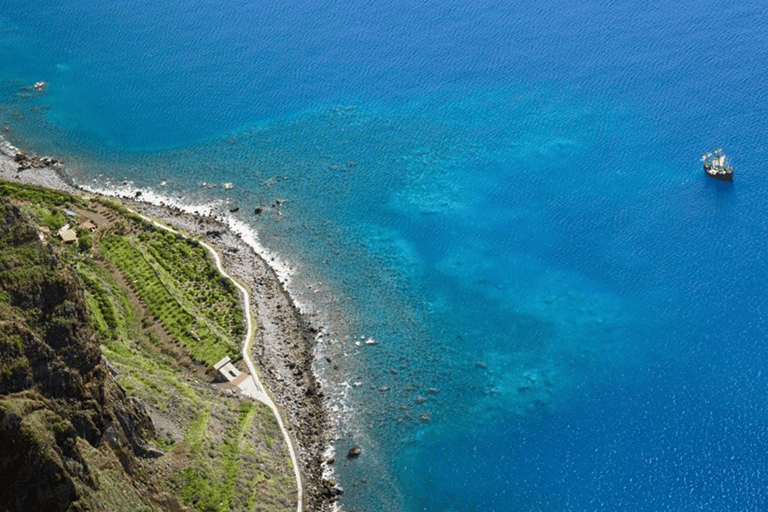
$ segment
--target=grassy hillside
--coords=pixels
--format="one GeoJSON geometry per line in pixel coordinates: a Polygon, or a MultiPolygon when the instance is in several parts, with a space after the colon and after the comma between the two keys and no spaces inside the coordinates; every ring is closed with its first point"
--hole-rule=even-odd
{"type": "Polygon", "coordinates": [[[68,431],[78,447],[78,457],[90,478],[73,475],[66,494],[72,509],[145,510],[165,508],[176,499],[184,506],[197,510],[295,510],[296,491],[290,459],[271,411],[266,406],[240,398],[213,384],[212,364],[225,355],[237,360],[244,331],[243,312],[234,286],[217,272],[204,249],[197,242],[159,230],[116,203],[97,198],[75,197],[53,191],[0,182],[0,201],[16,212],[7,240],[0,240],[0,341],[0,383],[6,391],[0,401],[0,413],[5,409],[36,429],[41,440],[68,431]],[[129,466],[109,444],[106,428],[87,436],[61,407],[54,407],[57,397],[48,397],[36,379],[19,380],[31,363],[22,350],[23,329],[8,326],[23,321],[25,328],[46,330],[53,321],[58,328],[75,329],[86,338],[94,340],[129,400],[138,399],[155,427],[147,449],[129,466]],[[30,277],[44,272],[51,283],[64,278],[85,305],[82,325],[66,325],[69,312],[63,300],[50,315],[32,314],[46,304],[18,305],[30,277]],[[65,243],[55,232],[67,223],[77,231],[78,241],[65,243]],[[29,406],[31,392],[39,393],[37,408],[29,406]]]}

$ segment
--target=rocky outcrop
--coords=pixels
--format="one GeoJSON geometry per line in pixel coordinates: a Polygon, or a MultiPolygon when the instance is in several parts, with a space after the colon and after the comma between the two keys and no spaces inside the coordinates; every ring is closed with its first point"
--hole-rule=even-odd
{"type": "Polygon", "coordinates": [[[111,375],[102,359],[96,334],[89,322],[84,291],[74,269],[61,263],[55,249],[41,241],[34,218],[6,200],[0,200],[0,273],[0,482],[0,502],[5,510],[98,510],[89,500],[100,484],[94,472],[93,453],[99,452],[100,466],[113,464],[112,470],[124,475],[128,486],[137,471],[139,458],[159,454],[147,442],[156,435],[152,422],[140,401],[129,397],[111,375]]]}
{"type": "Polygon", "coordinates": [[[52,158],[45,156],[32,155],[20,150],[1,137],[0,138],[0,154],[3,154],[11,158],[18,165],[17,170],[21,171],[33,168],[42,168],[54,165],[58,163],[58,161],[52,158]]]}
{"type": "Polygon", "coordinates": [[[24,152],[18,152],[14,157],[14,161],[18,163],[18,171],[21,171],[34,168],[43,168],[57,163],[57,161],[48,157],[41,157],[34,155],[31,156],[24,152]]]}

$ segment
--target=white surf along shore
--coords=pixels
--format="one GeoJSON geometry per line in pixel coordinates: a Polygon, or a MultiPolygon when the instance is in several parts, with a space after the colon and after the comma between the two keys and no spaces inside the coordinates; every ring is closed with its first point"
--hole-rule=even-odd
{"type": "MultiPolygon", "coordinates": [[[[302,480],[299,469],[299,464],[290,434],[285,427],[279,410],[267,392],[259,377],[250,355],[250,349],[253,344],[253,316],[251,312],[250,296],[247,289],[225,271],[218,253],[214,248],[204,242],[198,242],[209,251],[216,264],[218,271],[235,285],[242,295],[247,328],[242,348],[242,355],[250,372],[248,384],[240,386],[242,393],[268,406],[273,412],[282,433],[291,458],[297,485],[297,512],[303,512],[303,491],[302,480]]],[[[160,228],[174,234],[181,235],[181,233],[144,215],[134,212],[147,221],[160,228]]]]}
{"type": "MultiPolygon", "coordinates": [[[[332,436],[328,430],[314,433],[312,439],[307,440],[305,420],[314,426],[318,420],[315,416],[307,420],[305,408],[296,397],[305,395],[303,388],[293,389],[285,372],[264,366],[274,366],[275,354],[286,347],[285,339],[278,348],[265,349],[256,345],[256,317],[262,318],[264,309],[271,310],[266,317],[274,321],[273,315],[278,316],[279,306],[261,304],[264,293],[253,303],[248,288],[253,286],[251,278],[258,272],[246,269],[246,263],[235,264],[235,277],[224,269],[225,265],[217,249],[201,240],[200,226],[196,226],[194,221],[223,226],[241,243],[250,248],[269,270],[297,316],[305,311],[287,291],[294,273],[289,265],[259,243],[257,235],[250,226],[232,217],[224,218],[220,215],[221,205],[215,203],[192,205],[173,200],[150,189],[139,189],[127,184],[106,189],[73,184],[61,165],[18,171],[18,165],[13,158],[20,150],[0,137],[0,179],[47,187],[75,194],[89,193],[114,198],[128,203],[133,211],[162,229],[178,234],[186,235],[170,227],[172,225],[194,236],[211,254],[219,271],[233,282],[242,295],[246,317],[247,332],[243,343],[242,354],[252,378],[252,391],[246,394],[270,407],[279,425],[291,458],[297,485],[297,512],[322,504],[317,510],[339,510],[337,503],[318,498],[324,494],[326,498],[334,496],[327,491],[335,486],[333,466],[323,462],[334,458],[332,436]],[[270,382],[276,384],[278,389],[268,390],[262,381],[251,356],[253,350],[261,350],[262,370],[270,373],[270,382]],[[281,409],[285,413],[288,427],[283,420],[281,409]],[[141,201],[134,200],[140,191],[141,201]],[[279,398],[279,407],[273,395],[279,398]]],[[[271,340],[265,345],[280,345],[281,341],[271,340]]],[[[297,333],[285,333],[285,337],[298,338],[297,333]]],[[[273,321],[262,321],[262,328],[273,321]]],[[[322,423],[327,430],[328,425],[323,418],[322,423]]],[[[222,242],[227,249],[228,242],[222,242]]]]}

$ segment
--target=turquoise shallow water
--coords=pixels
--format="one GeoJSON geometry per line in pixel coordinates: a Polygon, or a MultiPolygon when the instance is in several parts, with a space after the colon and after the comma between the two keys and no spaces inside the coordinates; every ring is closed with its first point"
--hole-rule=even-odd
{"type": "Polygon", "coordinates": [[[70,2],[35,8],[13,1],[0,13],[2,120],[14,142],[63,158],[79,182],[96,188],[151,192],[184,204],[204,205],[257,233],[259,245],[290,275],[289,288],[311,319],[328,327],[318,343],[317,371],[332,399],[338,454],[359,443],[365,454],[353,462],[337,456],[336,474],[346,491],[342,503],[348,510],[764,510],[766,503],[765,427],[766,235],[763,167],[766,111],[764,7],[756,3],[702,2],[637,5],[629,2],[543,3],[350,3],[337,7],[305,1],[278,6],[263,2],[70,2]],[[698,158],[719,146],[732,158],[738,174],[732,187],[716,183],[702,175],[698,158]],[[49,84],[42,93],[30,88],[39,79],[49,84]]]}

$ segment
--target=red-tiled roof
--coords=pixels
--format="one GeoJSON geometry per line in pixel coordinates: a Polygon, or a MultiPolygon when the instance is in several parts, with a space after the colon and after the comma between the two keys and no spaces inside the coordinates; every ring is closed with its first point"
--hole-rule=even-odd
{"type": "Polygon", "coordinates": [[[237,377],[230,383],[236,386],[237,386],[249,377],[250,375],[246,373],[242,373],[237,377]]]}

